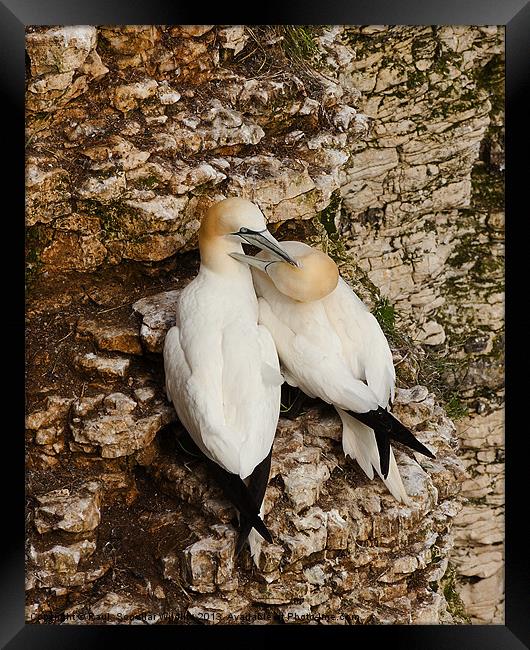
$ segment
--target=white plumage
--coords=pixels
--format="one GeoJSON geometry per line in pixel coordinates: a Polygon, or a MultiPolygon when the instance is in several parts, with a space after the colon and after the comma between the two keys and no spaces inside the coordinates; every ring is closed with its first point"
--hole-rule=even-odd
{"type": "Polygon", "coordinates": [[[302,264],[301,270],[273,261],[278,259],[262,252],[255,259],[247,256],[237,258],[252,265],[254,282],[259,301],[259,320],[271,333],[277,348],[286,381],[311,397],[316,397],[334,405],[343,423],[343,447],[345,454],[354,458],[371,480],[374,475],[374,468],[397,500],[407,503],[408,499],[391,447],[388,474],[385,478],[381,471],[380,457],[374,430],[350,415],[347,411],[361,414],[386,409],[394,396],[395,384],[395,371],[389,345],[376,319],[343,279],[339,277],[334,263],[322,253],[300,242],[281,242],[284,249],[302,264]],[[297,286],[307,285],[303,293],[297,294],[297,286]],[[309,284],[315,287],[312,293],[309,284]]]}
{"type": "Polygon", "coordinates": [[[180,419],[197,445],[206,455],[228,471],[245,479],[268,454],[274,438],[279,412],[280,388],[282,381],[277,354],[270,334],[264,326],[258,324],[258,307],[248,270],[240,265],[235,274],[226,276],[216,274],[202,267],[199,274],[181,293],[178,300],[176,325],[168,332],[164,352],[167,392],[171,397],[180,419]]]}
{"type": "Polygon", "coordinates": [[[269,330],[273,336],[288,377],[296,377],[296,385],[311,397],[318,397],[343,408],[358,411],[367,411],[381,406],[386,407],[393,390],[395,377],[392,359],[388,344],[376,320],[345,282],[340,277],[336,289],[327,296],[317,301],[302,303],[280,293],[268,276],[254,270],[254,278],[260,306],[260,320],[269,330]]]}
{"type": "Polygon", "coordinates": [[[227,199],[211,208],[201,224],[199,239],[201,262],[199,273],[180,294],[176,307],[176,323],[167,334],[164,347],[166,390],[182,423],[203,453],[226,471],[247,480],[254,470],[270,453],[279,416],[281,376],[277,353],[270,332],[258,322],[258,306],[249,267],[229,257],[231,253],[242,253],[241,240],[274,250],[281,255],[282,250],[266,229],[264,217],[255,205],[241,199],[227,199]]]}

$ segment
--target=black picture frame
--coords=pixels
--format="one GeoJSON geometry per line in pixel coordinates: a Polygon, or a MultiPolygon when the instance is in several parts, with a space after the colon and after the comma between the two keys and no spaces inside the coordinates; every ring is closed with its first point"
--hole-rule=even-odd
{"type": "MultiPolygon", "coordinates": [[[[518,221],[528,219],[528,208],[523,189],[528,182],[523,163],[528,160],[528,120],[530,105],[525,97],[525,83],[530,77],[530,3],[526,0],[446,0],[442,2],[415,0],[354,0],[329,0],[324,3],[294,1],[279,8],[274,3],[257,7],[252,15],[238,4],[219,4],[211,10],[192,11],[192,6],[154,0],[142,4],[133,0],[93,0],[89,3],[57,0],[2,0],[0,5],[0,79],[5,115],[2,139],[10,160],[22,155],[21,165],[9,164],[4,187],[11,195],[15,209],[3,214],[18,234],[18,224],[23,224],[23,202],[24,158],[22,142],[24,123],[24,33],[26,25],[98,24],[200,24],[204,23],[241,24],[471,24],[504,25],[506,30],[506,136],[507,162],[506,199],[508,242],[506,248],[509,258],[525,260],[523,247],[518,254],[517,245],[524,246],[528,239],[515,233],[518,221]]],[[[315,644],[324,643],[329,636],[347,635],[338,642],[382,644],[392,648],[509,650],[530,647],[530,582],[526,533],[525,501],[528,490],[525,483],[525,455],[518,445],[527,432],[513,424],[514,435],[507,438],[506,525],[506,596],[505,625],[477,626],[359,626],[346,628],[329,626],[186,626],[175,630],[173,626],[89,626],[33,625],[24,623],[24,473],[21,467],[14,480],[9,477],[3,491],[4,536],[11,545],[0,555],[2,583],[0,594],[0,644],[7,648],[87,648],[117,642],[116,634],[135,634],[135,641],[149,638],[150,644],[161,633],[169,643],[205,642],[218,645],[226,642],[226,633],[237,636],[238,642],[270,644],[280,632],[285,643],[301,644],[309,631],[315,644]]],[[[526,381],[509,380],[507,375],[507,405],[525,404],[526,381]]],[[[5,430],[4,435],[21,442],[8,451],[17,462],[24,461],[23,438],[16,426],[5,430]]],[[[13,332],[13,341],[24,330],[14,317],[4,320],[4,331],[13,332]]],[[[510,262],[505,272],[508,288],[519,273],[510,262]]],[[[516,301],[513,288],[508,291],[507,306],[516,301]]],[[[519,318],[507,323],[511,338],[519,318]]],[[[510,350],[507,344],[507,367],[512,371],[510,350]]],[[[16,293],[16,284],[8,282],[9,288],[16,293]]],[[[11,464],[4,454],[4,465],[11,464]]]]}

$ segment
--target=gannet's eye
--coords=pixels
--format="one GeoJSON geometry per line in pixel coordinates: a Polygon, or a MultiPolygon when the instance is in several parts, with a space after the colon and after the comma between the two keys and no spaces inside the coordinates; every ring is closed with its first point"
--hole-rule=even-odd
{"type": "Polygon", "coordinates": [[[244,234],[248,234],[249,232],[249,230],[245,227],[241,227],[239,231],[239,233],[244,234]]]}

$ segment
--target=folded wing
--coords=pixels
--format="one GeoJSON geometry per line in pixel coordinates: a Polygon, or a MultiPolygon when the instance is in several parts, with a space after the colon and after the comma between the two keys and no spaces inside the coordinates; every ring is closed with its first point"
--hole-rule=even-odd
{"type": "Polygon", "coordinates": [[[322,301],[324,305],[330,325],[340,339],[345,358],[347,359],[353,376],[360,380],[364,380],[377,397],[379,407],[387,408],[389,401],[393,401],[395,386],[395,371],[391,351],[385,336],[377,320],[344,280],[340,278],[336,289],[322,301]]]}
{"type": "MultiPolygon", "coordinates": [[[[277,354],[270,333],[250,319],[227,318],[221,327],[211,328],[208,313],[198,318],[197,309],[191,318],[187,311],[197,306],[186,300],[180,301],[177,323],[167,334],[164,350],[166,389],[182,422],[199,448],[211,459],[230,472],[246,478],[267,455],[272,445],[279,413],[281,376],[277,354]]],[[[209,302],[211,309],[218,316],[222,311],[209,302]]]]}

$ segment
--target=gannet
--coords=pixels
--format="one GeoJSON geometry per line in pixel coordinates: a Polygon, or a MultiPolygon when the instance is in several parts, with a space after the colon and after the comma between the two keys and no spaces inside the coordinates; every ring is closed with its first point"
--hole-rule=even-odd
{"type": "Polygon", "coordinates": [[[283,249],[299,263],[297,267],[286,264],[275,255],[264,251],[254,257],[234,252],[233,257],[252,266],[253,278],[259,302],[259,320],[272,334],[282,366],[282,371],[288,384],[297,387],[310,397],[320,399],[333,405],[341,418],[343,427],[342,441],[344,453],[356,460],[369,478],[374,478],[374,468],[398,502],[410,503],[398,470],[390,440],[395,440],[433,459],[431,451],[415,438],[411,432],[387,410],[395,391],[395,370],[388,342],[376,319],[347,283],[340,276],[337,266],[328,255],[301,242],[282,242],[283,249]]]}
{"type": "Polygon", "coordinates": [[[272,446],[279,417],[281,384],[283,379],[275,346],[269,331],[258,323],[258,305],[249,268],[230,256],[242,252],[242,242],[247,242],[271,253],[290,264],[296,264],[267,230],[265,217],[255,204],[239,198],[229,198],[217,203],[209,209],[202,220],[199,232],[200,268],[197,275],[180,294],[176,306],[176,324],[167,333],[164,346],[164,363],[167,395],[173,403],[179,418],[197,446],[207,458],[225,494],[238,509],[240,516],[240,536],[238,542],[238,553],[248,536],[255,563],[259,560],[260,539],[252,527],[269,542],[271,537],[262,520],[262,503],[269,475],[272,446]]]}

